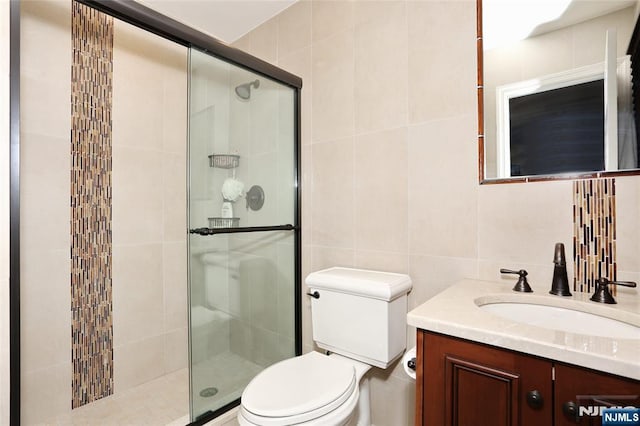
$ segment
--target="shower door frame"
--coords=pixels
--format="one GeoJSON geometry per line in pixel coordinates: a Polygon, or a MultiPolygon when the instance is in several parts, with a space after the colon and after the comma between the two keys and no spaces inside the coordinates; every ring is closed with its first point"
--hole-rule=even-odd
{"type": "MultiPolygon", "coordinates": [[[[272,79],[294,90],[294,182],[295,186],[294,209],[294,225],[245,228],[237,230],[220,230],[214,233],[248,231],[268,231],[289,230],[294,232],[294,323],[295,355],[302,355],[302,316],[301,259],[302,248],[301,235],[301,98],[302,79],[297,76],[205,34],[132,0],[73,0],[188,48],[194,48],[224,61],[272,79]]],[[[20,424],[21,399],[20,362],[20,198],[20,4],[20,0],[10,0],[10,154],[10,221],[9,225],[10,267],[9,287],[10,361],[10,424],[20,424]]],[[[239,404],[237,400],[213,412],[207,412],[191,423],[190,426],[203,425],[239,404]]]]}

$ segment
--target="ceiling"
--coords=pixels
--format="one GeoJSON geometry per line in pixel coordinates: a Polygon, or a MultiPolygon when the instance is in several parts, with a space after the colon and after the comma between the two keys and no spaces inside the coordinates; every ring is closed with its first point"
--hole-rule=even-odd
{"type": "Polygon", "coordinates": [[[483,0],[483,36],[485,50],[497,47],[504,47],[529,37],[536,36],[576,24],[635,5],[638,0],[483,0]]]}
{"type": "Polygon", "coordinates": [[[637,0],[608,0],[604,1],[584,0],[572,0],[564,12],[559,18],[552,22],[544,23],[535,29],[532,35],[537,35],[582,22],[620,10],[631,6],[635,6],[637,0]]]}
{"type": "Polygon", "coordinates": [[[279,13],[298,0],[136,0],[140,3],[189,26],[208,34],[226,43],[232,43],[250,31],[279,13]]]}

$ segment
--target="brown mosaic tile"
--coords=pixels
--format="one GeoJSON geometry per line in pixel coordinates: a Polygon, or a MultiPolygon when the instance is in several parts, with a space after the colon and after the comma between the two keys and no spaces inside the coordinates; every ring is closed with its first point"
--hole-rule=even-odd
{"type": "MultiPolygon", "coordinates": [[[[573,215],[574,235],[573,239],[574,261],[574,291],[592,293],[595,289],[595,282],[600,277],[605,277],[611,280],[616,280],[617,275],[616,254],[615,187],[615,179],[592,179],[575,181],[573,185],[573,215]]],[[[615,292],[615,286],[612,286],[612,292],[615,292]]]]}
{"type": "Polygon", "coordinates": [[[111,281],[112,277],[112,151],[111,130],[113,34],[113,18],[73,1],[72,17],[71,124],[71,289],[73,378],[72,383],[72,408],[76,408],[109,395],[113,394],[113,342],[111,281]]]}

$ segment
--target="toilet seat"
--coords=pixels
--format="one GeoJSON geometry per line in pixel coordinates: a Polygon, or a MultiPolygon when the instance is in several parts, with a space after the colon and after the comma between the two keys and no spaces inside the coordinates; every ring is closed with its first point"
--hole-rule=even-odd
{"type": "Polygon", "coordinates": [[[311,352],[305,355],[285,360],[271,366],[257,375],[245,389],[242,396],[240,415],[251,424],[268,425],[288,425],[306,423],[335,411],[339,411],[341,417],[349,417],[358,398],[358,384],[355,367],[343,361],[315,352],[311,352]],[[342,405],[345,409],[343,414],[342,405]]]}

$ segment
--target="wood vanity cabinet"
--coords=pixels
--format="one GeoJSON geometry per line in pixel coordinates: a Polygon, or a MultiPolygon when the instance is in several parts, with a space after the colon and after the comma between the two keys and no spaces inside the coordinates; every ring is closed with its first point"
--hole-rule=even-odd
{"type": "Polygon", "coordinates": [[[616,406],[629,406],[640,407],[640,381],[623,378],[563,364],[555,363],[555,380],[554,385],[555,399],[554,403],[555,415],[555,426],[585,425],[601,426],[601,413],[595,414],[595,410],[603,404],[610,403],[616,406]],[[575,406],[579,403],[594,413],[593,417],[586,414],[578,420],[566,413],[566,406],[575,406]],[[578,401],[577,396],[582,398],[578,401]]]}
{"type": "MultiPolygon", "coordinates": [[[[576,395],[640,395],[640,382],[599,373],[516,352],[422,330],[417,331],[417,362],[416,413],[415,424],[427,426],[492,426],[601,425],[599,417],[572,418],[563,413],[563,404],[572,401],[577,404],[576,395]]],[[[638,401],[626,405],[638,406],[638,401]]]]}

